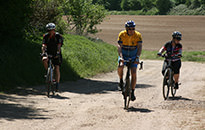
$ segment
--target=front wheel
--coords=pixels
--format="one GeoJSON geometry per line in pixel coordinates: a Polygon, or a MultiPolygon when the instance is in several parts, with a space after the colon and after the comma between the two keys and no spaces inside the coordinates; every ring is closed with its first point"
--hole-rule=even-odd
{"type": "Polygon", "coordinates": [[[165,71],[163,81],[163,94],[164,100],[168,99],[169,95],[169,90],[171,83],[171,79],[170,81],[171,77],[171,69],[169,68],[168,67],[165,71]]]}
{"type": "Polygon", "coordinates": [[[47,93],[47,97],[51,96],[50,95],[50,93],[51,83],[50,78],[51,74],[50,76],[51,71],[49,67],[47,72],[46,79],[46,85],[47,93]]]}
{"type": "Polygon", "coordinates": [[[125,87],[123,92],[124,98],[124,108],[127,109],[128,109],[131,98],[131,85],[130,87],[131,83],[130,85],[130,79],[128,79],[130,78],[126,79],[126,82],[125,87]]]}
{"type": "Polygon", "coordinates": [[[172,95],[174,98],[177,90],[173,87],[175,87],[175,83],[173,79],[172,78],[172,82],[171,91],[172,95]]]}

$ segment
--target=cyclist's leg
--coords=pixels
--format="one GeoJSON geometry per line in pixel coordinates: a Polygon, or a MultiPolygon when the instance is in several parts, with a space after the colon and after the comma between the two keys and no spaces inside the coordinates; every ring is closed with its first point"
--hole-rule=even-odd
{"type": "Polygon", "coordinates": [[[118,60],[118,75],[120,80],[119,87],[119,88],[117,89],[122,90],[123,84],[123,70],[124,66],[122,60],[121,62],[119,57],[118,60]]]}
{"type": "Polygon", "coordinates": [[[57,58],[53,60],[53,64],[55,65],[55,74],[56,86],[56,90],[57,92],[59,88],[60,76],[60,67],[62,63],[62,56],[59,57],[61,58],[57,58]]]}
{"type": "Polygon", "coordinates": [[[131,70],[131,78],[132,76],[131,83],[132,88],[134,91],[136,84],[137,78],[136,74],[137,76],[136,72],[137,74],[136,69],[137,71],[136,67],[132,67],[131,70]]]}
{"type": "Polygon", "coordinates": [[[133,102],[136,98],[134,94],[135,89],[137,80],[137,63],[133,63],[131,66],[131,78],[132,76],[131,80],[131,84],[132,90],[131,95],[131,99],[133,102]]]}
{"type": "Polygon", "coordinates": [[[45,69],[47,70],[48,68],[48,57],[42,57],[43,64],[45,69]]]}
{"type": "Polygon", "coordinates": [[[59,83],[60,81],[60,66],[59,65],[55,65],[55,72],[56,76],[55,74],[56,83],[59,83]]]}
{"type": "Polygon", "coordinates": [[[172,62],[172,63],[174,74],[175,88],[178,88],[178,84],[180,72],[181,64],[181,60],[177,60],[179,61],[172,62]]]}

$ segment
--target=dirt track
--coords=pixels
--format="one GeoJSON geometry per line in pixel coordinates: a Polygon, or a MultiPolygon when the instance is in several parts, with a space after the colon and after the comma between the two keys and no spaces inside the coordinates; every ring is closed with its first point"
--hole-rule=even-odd
{"type": "Polygon", "coordinates": [[[134,20],[136,24],[136,30],[140,32],[141,32],[143,40],[143,49],[150,50],[159,50],[159,48],[169,40],[171,40],[171,35],[173,31],[177,30],[181,32],[182,32],[183,38],[182,42],[183,46],[183,50],[191,51],[202,50],[200,51],[205,51],[205,16],[140,16],[116,15],[112,15],[106,19],[102,24],[97,27],[103,31],[99,33],[95,36],[105,41],[112,44],[116,45],[117,43],[117,39],[118,35],[121,30],[124,30],[124,23],[128,20],[134,20]]]}
{"type": "Polygon", "coordinates": [[[138,84],[135,92],[137,97],[137,101],[131,102],[129,110],[124,110],[122,96],[117,89],[118,76],[116,72],[98,75],[90,79],[84,79],[74,82],[69,82],[61,84],[63,92],[51,98],[47,98],[42,92],[43,86],[38,86],[33,89],[19,90],[18,95],[14,94],[0,94],[0,129],[5,130],[82,130],[139,130],[205,130],[205,93],[204,89],[205,85],[205,64],[188,62],[183,62],[180,80],[182,84],[175,98],[171,98],[167,101],[163,100],[161,91],[162,81],[161,69],[162,61],[148,61],[144,61],[144,71],[138,71],[138,84]]]}

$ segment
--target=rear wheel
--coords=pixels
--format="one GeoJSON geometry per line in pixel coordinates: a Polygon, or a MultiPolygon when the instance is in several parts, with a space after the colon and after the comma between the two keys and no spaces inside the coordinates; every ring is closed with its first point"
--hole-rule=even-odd
{"type": "Polygon", "coordinates": [[[165,71],[164,75],[163,84],[163,94],[164,100],[168,99],[169,95],[169,90],[171,83],[171,69],[169,68],[168,67],[165,71]]]}

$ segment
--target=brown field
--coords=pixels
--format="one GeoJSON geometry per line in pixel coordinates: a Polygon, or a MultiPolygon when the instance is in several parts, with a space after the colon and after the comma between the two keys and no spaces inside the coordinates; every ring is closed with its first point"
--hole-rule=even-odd
{"type": "Polygon", "coordinates": [[[171,35],[173,31],[177,30],[181,32],[183,36],[183,39],[181,43],[183,44],[183,49],[187,51],[205,51],[205,16],[138,16],[118,15],[111,15],[100,25],[97,28],[103,30],[96,35],[96,36],[104,41],[109,43],[112,44],[117,45],[117,39],[118,35],[121,30],[124,30],[124,24],[127,20],[131,20],[135,21],[136,25],[136,30],[140,32],[141,32],[143,39],[144,44],[143,45],[143,49],[148,50],[157,50],[166,42],[170,40],[171,40],[171,35]]]}

